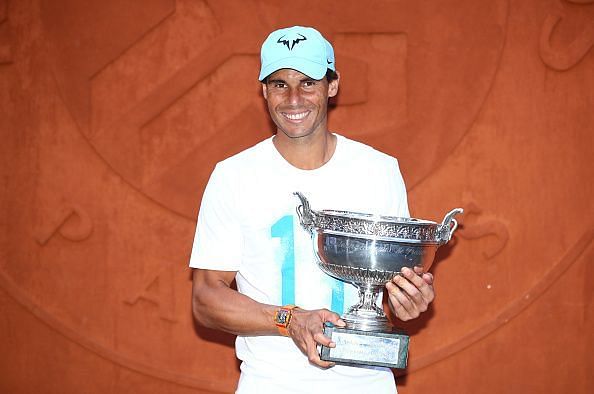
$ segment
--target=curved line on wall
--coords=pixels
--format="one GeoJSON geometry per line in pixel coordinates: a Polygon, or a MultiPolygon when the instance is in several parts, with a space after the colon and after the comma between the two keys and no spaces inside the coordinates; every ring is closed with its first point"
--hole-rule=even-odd
{"type": "MultiPolygon", "coordinates": [[[[127,126],[136,130],[144,126],[166,109],[178,98],[186,94],[189,89],[207,78],[210,72],[236,56],[241,55],[254,55],[241,50],[236,53],[229,50],[231,37],[227,34],[218,36],[214,41],[191,62],[168,79],[151,93],[140,100],[141,104],[137,104],[127,113],[109,126],[112,128],[119,123],[123,123],[127,126]],[[167,88],[168,96],[154,94],[168,86],[175,86],[181,80],[185,80],[189,78],[185,71],[196,69],[198,64],[205,65],[203,74],[196,77],[189,87],[185,87],[178,90],[167,88]],[[148,104],[152,107],[159,107],[158,111],[154,110],[149,117],[150,111],[143,110],[143,106],[148,104]],[[170,99],[170,103],[165,102],[169,95],[174,95],[176,99],[170,99]],[[133,120],[121,120],[126,116],[131,117],[133,120]],[[209,59],[206,63],[204,59],[209,59]]],[[[189,216],[167,205],[144,190],[142,184],[131,180],[109,160],[108,156],[97,147],[93,140],[97,136],[91,137],[83,132],[77,124],[77,131],[96,155],[111,171],[115,176],[119,177],[122,181],[149,201],[169,212],[181,218],[196,223],[196,217],[189,216]]],[[[62,93],[59,96],[66,108],[68,107],[62,93]]],[[[227,124],[231,123],[240,116],[243,112],[230,120],[227,124]]],[[[57,90],[61,92],[60,85],[57,83],[57,90]]],[[[96,132],[101,134],[101,129],[96,132]]],[[[249,104],[246,108],[250,108],[249,104]]]]}
{"type": "MultiPolygon", "coordinates": [[[[82,335],[61,322],[39,306],[4,273],[0,269],[0,284],[6,291],[8,295],[48,326],[70,340],[89,350],[102,358],[139,373],[183,386],[211,391],[217,393],[228,393],[234,391],[232,386],[217,380],[204,380],[149,365],[124,356],[82,335]]],[[[582,254],[592,242],[594,238],[594,223],[578,240],[561,259],[530,289],[510,304],[493,319],[451,343],[425,356],[410,360],[409,367],[402,373],[409,373],[421,369],[457,353],[486,337],[500,327],[506,324],[528,307],[551,287],[555,280],[562,276],[582,254]]]]}
{"type": "MultiPolygon", "coordinates": [[[[241,48],[234,52],[233,46],[227,43],[235,41],[235,30],[217,35],[207,48],[195,57],[195,61],[187,65],[183,69],[178,71],[170,78],[164,82],[161,86],[177,85],[171,82],[174,78],[186,80],[188,76],[183,71],[200,69],[199,65],[206,70],[213,69],[219,66],[232,57],[238,55],[258,55],[245,48],[241,48]],[[203,66],[207,60],[208,66],[203,66]]],[[[144,190],[143,185],[130,180],[121,170],[111,163],[105,153],[100,151],[92,140],[97,136],[89,137],[76,122],[76,118],[73,116],[77,129],[91,148],[113,173],[119,177],[127,184],[150,201],[181,218],[195,222],[196,216],[190,216],[167,205],[144,190]]],[[[475,114],[471,117],[466,129],[460,136],[456,144],[451,147],[449,153],[455,151],[462,143],[465,137],[471,130],[482,112],[484,106],[492,91],[500,69],[507,41],[510,10],[509,0],[502,0],[505,16],[504,20],[501,45],[499,49],[497,62],[489,85],[475,114]]],[[[150,105],[162,108],[151,116],[146,117],[146,110],[142,110],[143,105],[137,104],[127,114],[135,119],[128,124],[129,127],[138,128],[146,124],[169,106],[163,104],[164,98],[159,94],[153,93],[144,97],[141,101],[148,101],[150,105]]],[[[435,161],[433,166],[426,173],[414,182],[406,183],[408,193],[427,179],[445,163],[447,156],[435,161]]],[[[165,89],[175,97],[182,97],[189,88],[185,88],[174,92],[170,89],[165,89]]],[[[57,83],[57,89],[65,107],[68,108],[67,101],[59,83],[57,83]]],[[[204,71],[204,75],[194,78],[193,86],[203,80],[208,73],[204,71]]],[[[113,128],[113,124],[126,123],[120,118],[108,127],[113,128]]],[[[96,131],[99,135],[101,130],[96,131]]]]}
{"type": "Polygon", "coordinates": [[[173,383],[182,386],[199,389],[216,393],[232,393],[235,387],[235,381],[232,386],[219,380],[207,380],[195,378],[159,367],[152,366],[125,356],[93,340],[86,337],[60,321],[54,316],[46,311],[32,300],[30,296],[22,290],[0,269],[0,286],[5,290],[8,295],[43,323],[67,339],[90,351],[96,355],[104,359],[141,374],[173,383]]]}
{"type": "Polygon", "coordinates": [[[475,329],[453,342],[442,347],[427,355],[411,360],[407,372],[412,372],[421,369],[455,354],[483,339],[496,330],[509,322],[532,304],[537,299],[545,293],[557,279],[564,275],[565,273],[582,254],[592,242],[594,239],[594,223],[589,228],[559,261],[530,289],[513,301],[502,311],[490,321],[475,329]]]}
{"type": "Polygon", "coordinates": [[[444,165],[448,157],[461,145],[465,138],[470,132],[482,112],[483,108],[493,89],[500,69],[507,41],[508,33],[510,9],[509,1],[506,1],[505,20],[503,38],[499,52],[499,57],[490,84],[483,97],[482,101],[473,117],[471,119],[464,133],[460,136],[458,141],[450,150],[449,155],[444,157],[440,160],[436,160],[432,168],[423,176],[414,182],[406,185],[409,194],[413,189],[421,184],[440,168],[444,165]]]}
{"type": "Polygon", "coordinates": [[[566,17],[562,14],[553,15],[549,14],[543,23],[541,30],[539,41],[539,52],[541,59],[546,66],[557,71],[566,71],[572,68],[581,62],[586,56],[594,45],[594,23],[588,26],[583,30],[581,35],[577,37],[570,43],[566,46],[565,50],[561,50],[553,48],[550,42],[550,38],[560,23],[566,17]]]}
{"type": "Polygon", "coordinates": [[[594,0],[565,0],[566,2],[576,4],[590,4],[594,3],[594,0]]]}

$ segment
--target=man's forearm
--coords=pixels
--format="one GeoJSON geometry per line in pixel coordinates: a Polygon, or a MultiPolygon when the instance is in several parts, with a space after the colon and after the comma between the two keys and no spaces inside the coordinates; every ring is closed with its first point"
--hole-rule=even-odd
{"type": "MultiPolygon", "coordinates": [[[[201,325],[239,335],[280,335],[274,321],[274,315],[279,306],[262,304],[246,296],[231,288],[231,283],[235,275],[234,272],[204,270],[196,269],[193,274],[193,297],[192,302],[194,319],[201,325]]],[[[317,345],[333,347],[334,343],[323,334],[323,326],[326,321],[341,326],[346,325],[337,314],[326,309],[311,310],[295,309],[287,330],[289,335],[297,346],[308,358],[310,362],[324,368],[331,366],[331,362],[321,360],[317,351],[317,345]]]]}
{"type": "Polygon", "coordinates": [[[277,335],[278,331],[273,321],[275,311],[279,307],[272,305],[262,304],[246,296],[231,288],[232,273],[222,273],[216,271],[194,270],[192,307],[195,320],[201,325],[239,335],[277,335]]]}

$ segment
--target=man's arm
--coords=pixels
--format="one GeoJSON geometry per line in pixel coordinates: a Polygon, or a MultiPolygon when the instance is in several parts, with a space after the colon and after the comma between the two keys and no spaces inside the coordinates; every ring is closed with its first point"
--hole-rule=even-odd
{"type": "MultiPolygon", "coordinates": [[[[246,296],[231,288],[231,284],[237,272],[197,269],[193,269],[192,311],[196,322],[204,326],[224,331],[238,335],[280,335],[274,322],[274,315],[279,307],[260,303],[246,296]]],[[[293,315],[288,330],[290,336],[298,347],[308,358],[310,362],[324,368],[331,367],[333,363],[322,361],[317,352],[317,344],[332,347],[336,346],[331,340],[323,335],[323,324],[328,321],[341,327],[345,325],[338,315],[326,309],[314,310],[306,310],[298,308],[293,310],[293,315]]]]}
{"type": "Polygon", "coordinates": [[[433,285],[433,275],[429,273],[424,273],[421,268],[415,267],[414,271],[408,268],[402,268],[402,275],[395,276],[392,280],[385,285],[388,291],[388,303],[395,316],[401,320],[405,321],[417,318],[421,313],[426,311],[429,305],[433,300],[435,296],[433,285]]]}

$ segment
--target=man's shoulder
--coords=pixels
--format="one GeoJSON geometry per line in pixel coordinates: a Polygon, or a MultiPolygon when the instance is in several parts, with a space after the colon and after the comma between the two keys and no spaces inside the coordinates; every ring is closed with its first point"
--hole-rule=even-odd
{"type": "Polygon", "coordinates": [[[231,156],[224,159],[217,163],[217,167],[222,168],[240,168],[251,165],[256,165],[265,160],[270,150],[271,142],[271,138],[267,138],[231,156]]]}

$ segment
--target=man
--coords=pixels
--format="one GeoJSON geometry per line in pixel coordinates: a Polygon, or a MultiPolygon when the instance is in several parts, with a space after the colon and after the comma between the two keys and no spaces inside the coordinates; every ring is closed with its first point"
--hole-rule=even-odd
{"type": "MultiPolygon", "coordinates": [[[[335,346],[322,332],[324,322],[345,326],[339,315],[358,299],[355,288],[323,273],[316,265],[309,234],[300,227],[295,211],[298,201],[292,193],[300,190],[309,200],[313,209],[337,209],[408,217],[405,187],[396,160],[367,146],[330,132],[327,125],[328,98],[337,95],[339,84],[332,45],[315,29],[297,26],[272,32],[262,45],[260,81],[270,115],[277,128],[275,136],[217,164],[204,192],[190,264],[193,269],[193,311],[196,321],[205,326],[237,334],[236,353],[242,364],[237,393],[310,393],[327,392],[350,393],[395,393],[394,377],[389,369],[336,366],[319,358],[317,345],[335,346]],[[238,292],[230,286],[235,278],[238,292]]],[[[390,308],[399,319],[406,320],[414,318],[427,309],[434,296],[431,274],[407,270],[387,285],[390,308]]]]}

